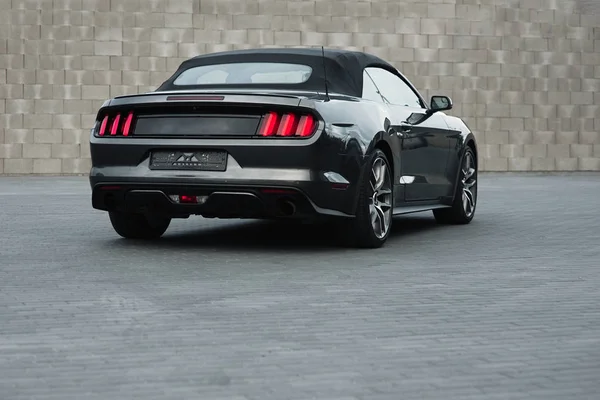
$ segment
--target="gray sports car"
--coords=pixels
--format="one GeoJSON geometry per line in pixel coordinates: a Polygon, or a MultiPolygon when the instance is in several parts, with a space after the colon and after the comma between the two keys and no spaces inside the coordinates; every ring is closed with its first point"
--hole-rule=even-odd
{"type": "Polygon", "coordinates": [[[394,215],[431,210],[439,223],[467,224],[473,219],[477,198],[477,146],[473,134],[460,118],[447,115],[442,111],[452,109],[451,99],[445,96],[433,96],[428,104],[401,72],[380,58],[360,52],[325,49],[293,49],[289,48],[230,51],[199,56],[183,62],[177,71],[154,92],[119,97],[106,101],[100,109],[90,139],[92,166],[90,173],[93,208],[108,211],[115,232],[126,238],[149,239],[161,237],[173,218],[186,218],[192,215],[222,218],[271,218],[311,220],[325,218],[338,227],[352,244],[361,247],[380,247],[388,237],[394,215]]]}

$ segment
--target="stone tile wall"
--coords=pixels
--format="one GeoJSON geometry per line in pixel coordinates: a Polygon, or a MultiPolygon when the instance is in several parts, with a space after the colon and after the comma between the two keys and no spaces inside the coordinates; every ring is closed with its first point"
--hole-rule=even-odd
{"type": "Polygon", "coordinates": [[[0,0],[0,174],[59,174],[88,173],[90,165],[88,138],[98,107],[109,97],[152,90],[174,71],[182,60],[198,54],[229,49],[265,46],[325,46],[364,50],[386,58],[403,71],[426,96],[436,93],[451,95],[457,107],[451,113],[462,116],[476,133],[480,147],[482,169],[490,171],[543,171],[600,170],[600,2],[593,0],[273,0],[0,0]]]}

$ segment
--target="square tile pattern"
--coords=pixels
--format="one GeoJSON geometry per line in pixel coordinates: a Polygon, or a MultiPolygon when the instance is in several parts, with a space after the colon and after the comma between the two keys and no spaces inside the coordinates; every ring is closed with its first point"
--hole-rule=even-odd
{"type": "Polygon", "coordinates": [[[368,51],[392,62],[416,84],[426,97],[436,93],[450,95],[456,104],[452,114],[462,116],[478,138],[482,171],[543,171],[600,170],[600,2],[581,0],[381,0],[364,1],[350,0],[168,0],[0,0],[0,174],[86,174],[90,167],[88,142],[96,111],[107,97],[153,90],[187,58],[209,52],[252,47],[321,46],[368,51]]]}

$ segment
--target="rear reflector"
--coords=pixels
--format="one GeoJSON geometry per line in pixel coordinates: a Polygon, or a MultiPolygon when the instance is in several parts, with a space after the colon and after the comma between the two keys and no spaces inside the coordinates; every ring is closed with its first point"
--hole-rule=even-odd
{"type": "Polygon", "coordinates": [[[346,190],[349,186],[349,184],[347,183],[332,183],[331,186],[332,189],[337,190],[346,190]]]}
{"type": "Polygon", "coordinates": [[[259,136],[267,137],[271,136],[284,137],[310,137],[314,132],[317,124],[315,119],[311,114],[302,115],[288,112],[281,115],[275,112],[269,112],[264,116],[258,132],[259,136]]]}

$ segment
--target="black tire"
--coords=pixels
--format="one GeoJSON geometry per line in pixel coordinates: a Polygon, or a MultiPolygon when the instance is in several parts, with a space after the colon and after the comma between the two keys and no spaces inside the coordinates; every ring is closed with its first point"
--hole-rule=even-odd
{"type": "Polygon", "coordinates": [[[472,220],[475,214],[477,203],[477,161],[473,151],[468,145],[461,161],[454,200],[451,208],[437,209],[432,211],[437,222],[441,224],[469,224],[472,220]],[[464,195],[471,201],[472,207],[465,205],[464,195]]]}
{"type": "MultiPolygon", "coordinates": [[[[352,220],[347,221],[344,234],[347,244],[354,247],[365,248],[378,248],[383,246],[389,236],[392,224],[393,204],[393,188],[392,167],[383,151],[376,149],[371,156],[359,188],[358,201],[356,215],[352,220]],[[389,222],[384,234],[381,236],[376,233],[371,217],[370,207],[375,193],[371,184],[372,172],[376,162],[380,162],[381,159],[386,164],[385,173],[390,186],[389,193],[383,193],[383,189],[381,196],[388,196],[385,201],[390,204],[389,213],[389,222]]],[[[379,218],[381,222],[384,219],[379,218]]]]}
{"type": "Polygon", "coordinates": [[[171,218],[159,216],[139,214],[114,212],[109,212],[109,217],[114,230],[121,236],[128,239],[156,239],[162,236],[170,225],[171,218]]]}

